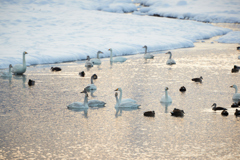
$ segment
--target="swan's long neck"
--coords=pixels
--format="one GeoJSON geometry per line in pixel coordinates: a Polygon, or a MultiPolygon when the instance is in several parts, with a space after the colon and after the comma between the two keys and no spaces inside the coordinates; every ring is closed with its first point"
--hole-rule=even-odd
{"type": "Polygon", "coordinates": [[[95,84],[93,82],[93,77],[91,77],[91,84],[95,84]]]}
{"type": "Polygon", "coordinates": [[[116,98],[117,106],[119,106],[119,100],[117,95],[116,98]]]}
{"type": "Polygon", "coordinates": [[[97,58],[100,59],[99,56],[100,53],[97,53],[97,58]]]}
{"type": "Polygon", "coordinates": [[[165,92],[165,99],[168,99],[168,93],[166,89],[165,92]]]}
{"type": "Polygon", "coordinates": [[[84,104],[85,107],[88,107],[88,100],[87,93],[85,93],[84,104]]]}
{"type": "Polygon", "coordinates": [[[118,90],[120,91],[119,103],[121,103],[122,97],[122,90],[118,90]]]}
{"type": "Polygon", "coordinates": [[[24,52],[23,55],[23,67],[26,67],[25,54],[24,52]]]}
{"type": "Polygon", "coordinates": [[[147,54],[147,47],[145,47],[145,54],[147,54]]]}
{"type": "Polygon", "coordinates": [[[110,50],[110,61],[112,61],[112,50],[110,50]]]}
{"type": "Polygon", "coordinates": [[[11,67],[9,67],[9,74],[11,74],[11,67]]]}
{"type": "Polygon", "coordinates": [[[173,58],[172,57],[172,53],[168,53],[170,54],[169,59],[173,58]]]}
{"type": "Polygon", "coordinates": [[[235,93],[239,92],[238,91],[238,88],[237,87],[233,87],[235,88],[235,93]]]}

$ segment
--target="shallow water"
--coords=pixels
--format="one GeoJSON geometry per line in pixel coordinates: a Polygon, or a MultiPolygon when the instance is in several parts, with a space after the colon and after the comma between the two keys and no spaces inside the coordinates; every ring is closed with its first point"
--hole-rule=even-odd
{"type": "Polygon", "coordinates": [[[240,54],[236,49],[237,44],[221,44],[213,42],[214,38],[203,42],[195,43],[195,48],[172,50],[173,56],[177,64],[172,66],[165,65],[168,56],[162,52],[154,53],[155,57],[153,60],[143,60],[143,54],[127,56],[128,60],[123,63],[115,63],[111,65],[108,58],[102,60],[102,64],[87,70],[84,66],[84,62],[77,62],[49,65],[29,66],[24,76],[14,76],[10,79],[0,79],[0,106],[0,117],[1,121],[0,128],[0,159],[28,159],[32,158],[39,159],[75,158],[84,159],[239,159],[240,135],[239,129],[240,121],[234,115],[234,109],[230,107],[232,103],[232,96],[235,90],[228,86],[235,84],[240,87],[240,73],[231,73],[232,65],[240,65],[237,58],[240,54]],[[97,91],[89,95],[89,99],[103,100],[107,103],[105,108],[90,108],[86,111],[76,111],[68,110],[66,106],[71,103],[78,101],[83,102],[84,95],[80,93],[86,85],[90,83],[90,76],[95,73],[99,76],[94,82],[97,87],[97,91]],[[123,90],[123,98],[133,98],[141,105],[141,109],[116,111],[115,104],[114,90],[120,86],[123,90]],[[169,87],[169,94],[174,101],[168,107],[159,103],[165,87],[169,87]],[[213,103],[228,108],[229,116],[224,117],[218,112],[212,111],[211,107],[213,103]],[[185,110],[185,117],[171,117],[170,113],[175,107],[185,110]],[[157,113],[154,118],[143,116],[143,111],[153,110],[157,113]],[[62,72],[50,72],[50,66],[58,66],[62,67],[62,72]],[[192,82],[191,78],[203,76],[203,84],[192,82]],[[30,87],[27,84],[29,78],[36,81],[35,85],[30,87]],[[179,88],[184,85],[188,90],[184,93],[179,92],[179,88]],[[79,77],[78,72],[85,70],[86,77],[79,77]]]}

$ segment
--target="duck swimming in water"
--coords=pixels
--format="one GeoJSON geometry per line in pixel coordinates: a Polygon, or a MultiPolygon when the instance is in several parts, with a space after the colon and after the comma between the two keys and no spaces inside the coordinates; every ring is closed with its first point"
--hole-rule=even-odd
{"type": "Polygon", "coordinates": [[[193,78],[192,81],[197,82],[198,82],[202,83],[202,79],[203,79],[201,75],[199,78],[193,78]]]}
{"type": "Polygon", "coordinates": [[[218,105],[216,103],[213,103],[212,107],[213,106],[212,110],[216,111],[217,110],[228,110],[226,108],[220,107],[215,107],[218,105]]]}
{"type": "Polygon", "coordinates": [[[174,109],[172,112],[170,112],[172,116],[181,117],[183,117],[185,112],[182,110],[175,108],[174,109]]]}

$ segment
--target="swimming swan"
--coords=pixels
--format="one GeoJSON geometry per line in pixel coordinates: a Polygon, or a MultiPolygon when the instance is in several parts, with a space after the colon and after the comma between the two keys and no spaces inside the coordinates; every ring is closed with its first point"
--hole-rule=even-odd
{"type": "Polygon", "coordinates": [[[176,64],[175,60],[171,59],[172,57],[172,53],[170,51],[164,54],[170,54],[169,58],[166,63],[167,65],[171,65],[176,64]]]}
{"type": "Polygon", "coordinates": [[[99,54],[103,54],[103,52],[99,51],[97,53],[97,58],[94,58],[90,60],[94,66],[96,63],[96,65],[100,65],[101,63],[101,61],[99,57],[99,54]]]}
{"type": "Polygon", "coordinates": [[[128,59],[127,58],[121,57],[117,57],[113,58],[112,55],[112,48],[109,49],[110,53],[110,62],[124,62],[128,59]]]}
{"type": "Polygon", "coordinates": [[[162,97],[160,101],[160,102],[164,103],[168,103],[172,102],[172,100],[170,96],[168,94],[168,87],[165,88],[165,93],[162,97]]]}
{"type": "Polygon", "coordinates": [[[237,101],[240,100],[240,93],[236,93],[238,92],[238,89],[236,85],[233,85],[229,87],[235,88],[235,92],[232,98],[232,99],[237,101]]]}
{"type": "Polygon", "coordinates": [[[213,103],[212,107],[213,106],[212,110],[216,111],[217,110],[228,110],[226,108],[220,107],[215,107],[218,105],[216,103],[213,103]]]}
{"type": "Polygon", "coordinates": [[[90,57],[88,56],[87,55],[87,59],[85,63],[85,67],[93,67],[93,63],[90,61],[90,57]]]}
{"type": "Polygon", "coordinates": [[[118,98],[118,94],[116,91],[115,95],[116,99],[116,103],[115,108],[139,108],[140,105],[139,105],[133,101],[134,102],[129,101],[125,102],[120,102],[120,100],[118,98]]]}
{"type": "Polygon", "coordinates": [[[130,98],[126,99],[122,99],[122,89],[120,88],[118,88],[114,91],[119,91],[120,93],[119,101],[120,105],[122,103],[127,103],[131,102],[136,103],[136,101],[130,98]]]}
{"type": "Polygon", "coordinates": [[[144,57],[146,59],[153,59],[154,57],[152,54],[148,53],[147,52],[147,46],[146,45],[142,47],[145,48],[145,52],[144,57]]]}
{"type": "Polygon", "coordinates": [[[5,71],[2,73],[1,74],[2,77],[10,77],[8,78],[12,77],[12,72],[11,71],[12,67],[11,63],[9,66],[9,70],[5,71]]]}
{"type": "Polygon", "coordinates": [[[95,84],[94,85],[93,80],[95,75],[92,75],[91,78],[91,84],[88,84],[86,88],[88,91],[91,90],[96,90],[97,88],[95,84]]]}
{"type": "Polygon", "coordinates": [[[23,53],[23,64],[17,64],[13,66],[12,73],[19,75],[23,74],[24,72],[25,74],[26,68],[25,54],[29,54],[25,51],[23,53]]]}
{"type": "Polygon", "coordinates": [[[80,102],[74,102],[68,105],[67,108],[70,109],[84,109],[85,107],[85,109],[89,108],[88,103],[88,95],[86,89],[85,89],[81,92],[79,93],[85,93],[84,103],[80,102]]]}

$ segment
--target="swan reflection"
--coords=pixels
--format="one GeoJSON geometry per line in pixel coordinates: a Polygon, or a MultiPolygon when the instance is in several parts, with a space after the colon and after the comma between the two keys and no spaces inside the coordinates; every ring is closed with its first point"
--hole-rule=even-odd
{"type": "Polygon", "coordinates": [[[163,107],[165,107],[165,113],[168,113],[168,106],[169,106],[173,103],[171,102],[167,102],[163,103],[165,102],[160,102],[163,107]]]}
{"type": "Polygon", "coordinates": [[[75,112],[83,112],[84,117],[87,118],[88,118],[88,108],[73,108],[75,109],[71,108],[69,108],[67,109],[75,112]]]}

